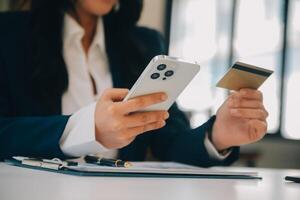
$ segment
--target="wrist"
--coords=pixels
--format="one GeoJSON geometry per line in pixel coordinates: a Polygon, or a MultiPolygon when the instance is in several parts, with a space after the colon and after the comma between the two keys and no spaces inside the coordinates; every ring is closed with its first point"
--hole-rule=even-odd
{"type": "Polygon", "coordinates": [[[223,133],[219,131],[222,131],[222,127],[219,127],[217,120],[216,120],[212,127],[211,131],[209,135],[209,138],[212,143],[219,153],[224,154],[226,154],[231,147],[231,145],[228,145],[226,142],[226,138],[224,139],[221,137],[220,137],[223,133]]]}

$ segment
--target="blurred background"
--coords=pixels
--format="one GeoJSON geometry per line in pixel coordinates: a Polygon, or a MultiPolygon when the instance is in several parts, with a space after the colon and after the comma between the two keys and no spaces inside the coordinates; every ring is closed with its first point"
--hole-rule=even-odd
{"type": "MultiPolygon", "coordinates": [[[[156,29],[163,34],[169,47],[169,55],[180,57],[200,63],[201,71],[177,101],[179,105],[189,116],[193,127],[200,125],[216,112],[218,108],[228,95],[228,91],[216,88],[216,83],[234,62],[240,61],[274,70],[275,72],[260,89],[264,94],[264,102],[270,114],[268,121],[269,126],[268,135],[261,141],[255,144],[245,146],[241,148],[241,160],[234,165],[243,166],[281,168],[300,168],[300,115],[300,68],[300,0],[144,0],[144,10],[139,24],[156,29]]],[[[0,0],[0,11],[26,10],[29,5],[18,0],[0,0]]]]}

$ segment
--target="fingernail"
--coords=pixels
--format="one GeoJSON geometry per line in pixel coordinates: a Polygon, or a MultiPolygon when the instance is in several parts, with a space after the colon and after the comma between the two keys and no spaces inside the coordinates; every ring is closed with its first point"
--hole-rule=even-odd
{"type": "Polygon", "coordinates": [[[167,111],[164,115],[164,118],[167,119],[169,118],[169,113],[167,111]]]}

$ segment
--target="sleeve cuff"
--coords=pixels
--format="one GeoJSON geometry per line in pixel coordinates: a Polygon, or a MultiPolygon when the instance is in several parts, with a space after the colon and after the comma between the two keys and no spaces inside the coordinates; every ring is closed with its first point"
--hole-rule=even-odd
{"type": "Polygon", "coordinates": [[[209,156],[214,159],[220,161],[222,161],[226,159],[231,154],[232,150],[230,150],[224,155],[220,154],[209,139],[208,136],[208,135],[207,133],[204,140],[204,144],[209,156]]]}
{"type": "Polygon", "coordinates": [[[96,106],[96,102],[90,105],[81,109],[72,115],[69,119],[66,126],[62,136],[60,140],[60,147],[62,151],[66,156],[76,157],[85,156],[83,155],[102,153],[109,150],[95,140],[95,126],[94,115],[96,106]]]}

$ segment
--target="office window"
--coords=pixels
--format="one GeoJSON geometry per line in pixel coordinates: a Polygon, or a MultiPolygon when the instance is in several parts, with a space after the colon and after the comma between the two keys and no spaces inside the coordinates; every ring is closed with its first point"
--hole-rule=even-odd
{"type": "Polygon", "coordinates": [[[283,51],[285,21],[284,20],[284,10],[287,0],[212,0],[208,1],[204,0],[173,0],[170,34],[170,55],[175,56],[179,56],[190,60],[194,60],[199,62],[202,68],[199,74],[193,82],[179,98],[178,103],[182,109],[190,114],[192,125],[197,126],[204,122],[211,114],[215,114],[217,109],[226,98],[228,93],[224,90],[215,87],[216,83],[230,66],[236,61],[240,61],[274,70],[275,72],[260,89],[264,94],[264,102],[266,107],[270,113],[268,120],[269,128],[268,133],[277,133],[281,132],[282,136],[295,139],[300,139],[300,133],[298,133],[297,120],[296,113],[300,113],[300,100],[295,91],[300,83],[299,65],[300,67],[299,52],[300,41],[299,26],[295,20],[300,18],[300,0],[291,0],[288,12],[289,22],[287,64],[283,67],[282,60],[284,56],[283,51]],[[286,68],[286,87],[282,88],[282,72],[286,68]],[[281,94],[285,100],[283,118],[280,117],[281,111],[281,94]],[[280,125],[284,130],[280,132],[280,125]]]}
{"type": "Polygon", "coordinates": [[[275,72],[260,89],[264,94],[264,102],[266,107],[270,114],[268,118],[269,132],[273,133],[277,131],[279,127],[279,115],[280,77],[282,37],[281,0],[238,0],[235,30],[234,50],[235,60],[237,60],[255,65],[265,67],[274,70],[275,72]]]}
{"type": "Polygon", "coordinates": [[[224,73],[227,68],[227,60],[229,48],[230,17],[232,0],[224,0],[220,1],[212,0],[208,1],[204,0],[175,0],[173,3],[173,10],[171,19],[170,49],[170,55],[182,57],[189,60],[196,60],[201,66],[201,71],[179,98],[178,103],[183,110],[191,114],[191,122],[194,127],[199,125],[205,121],[225,99],[226,95],[225,91],[214,87],[218,77],[224,73]]]}
{"type": "Polygon", "coordinates": [[[300,17],[300,0],[291,0],[289,6],[288,41],[287,60],[286,71],[286,90],[285,94],[286,94],[284,101],[284,107],[283,128],[282,132],[285,137],[290,138],[295,138],[300,139],[300,122],[299,118],[300,108],[300,97],[299,93],[300,89],[300,25],[299,21],[300,17]]]}

